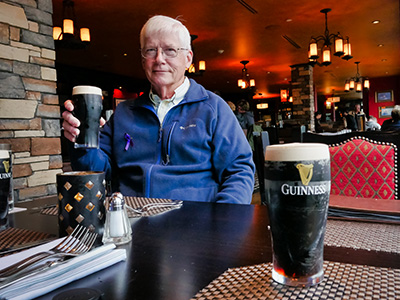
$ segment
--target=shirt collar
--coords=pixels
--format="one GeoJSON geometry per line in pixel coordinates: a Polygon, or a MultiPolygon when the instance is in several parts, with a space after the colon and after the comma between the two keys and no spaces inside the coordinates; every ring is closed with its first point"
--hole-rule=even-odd
{"type": "MultiPolygon", "coordinates": [[[[184,81],[180,86],[175,89],[174,94],[170,99],[166,99],[162,101],[172,102],[175,105],[182,101],[190,86],[190,82],[188,78],[186,76],[184,80],[184,81]]],[[[158,106],[161,101],[160,97],[157,94],[153,93],[152,88],[149,93],[149,96],[155,107],[159,107],[158,106]]]]}

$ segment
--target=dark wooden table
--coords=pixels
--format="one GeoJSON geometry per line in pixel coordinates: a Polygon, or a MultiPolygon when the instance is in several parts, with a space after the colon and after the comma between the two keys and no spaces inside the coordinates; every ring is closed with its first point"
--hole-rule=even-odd
{"type": "MultiPolygon", "coordinates": [[[[132,220],[133,239],[131,244],[122,247],[127,249],[128,260],[72,283],[39,298],[40,299],[51,299],[60,292],[77,288],[94,288],[104,292],[103,299],[172,299],[177,300],[190,298],[229,268],[271,262],[271,243],[268,228],[267,207],[258,205],[213,204],[196,202],[185,202],[182,208],[157,216],[132,220]]],[[[381,252],[341,248],[325,247],[325,260],[383,267],[400,268],[400,255],[381,252]]],[[[11,225],[23,228],[38,229],[52,233],[57,233],[57,217],[31,213],[29,210],[10,216],[11,225]]]]}

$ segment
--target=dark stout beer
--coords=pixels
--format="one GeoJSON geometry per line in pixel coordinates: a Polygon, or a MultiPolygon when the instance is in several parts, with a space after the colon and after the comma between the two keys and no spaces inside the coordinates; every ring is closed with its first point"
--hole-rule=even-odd
{"type": "Polygon", "coordinates": [[[10,184],[8,200],[8,210],[10,211],[14,209],[14,192],[12,174],[12,167],[13,161],[11,148],[11,144],[1,144],[0,142],[0,150],[6,150],[9,152],[10,162],[8,163],[9,167],[8,173],[10,173],[10,184]]]}
{"type": "Polygon", "coordinates": [[[8,214],[8,201],[10,189],[10,183],[12,179],[11,170],[11,165],[10,167],[11,162],[10,155],[8,150],[0,150],[0,230],[7,228],[8,222],[7,216],[8,214]]]}
{"type": "Polygon", "coordinates": [[[89,86],[77,86],[73,88],[72,99],[74,106],[74,114],[76,118],[78,118],[81,123],[79,127],[80,133],[76,139],[75,148],[98,148],[99,130],[101,113],[102,111],[102,92],[100,88],[89,86]]]}
{"type": "Polygon", "coordinates": [[[294,143],[277,145],[267,147],[265,158],[265,185],[273,247],[273,279],[279,283],[296,286],[300,285],[305,286],[316,284],[323,279],[323,245],[330,191],[330,159],[328,146],[322,144],[294,143]]]}

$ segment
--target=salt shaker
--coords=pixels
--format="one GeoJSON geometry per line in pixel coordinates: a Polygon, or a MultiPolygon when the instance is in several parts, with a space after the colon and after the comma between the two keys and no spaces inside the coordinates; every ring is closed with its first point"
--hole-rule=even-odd
{"type": "Polygon", "coordinates": [[[103,244],[109,243],[113,243],[117,245],[128,243],[132,238],[132,232],[131,227],[127,213],[123,196],[121,193],[117,192],[112,194],[111,198],[106,206],[106,218],[103,237],[102,240],[103,244]]]}

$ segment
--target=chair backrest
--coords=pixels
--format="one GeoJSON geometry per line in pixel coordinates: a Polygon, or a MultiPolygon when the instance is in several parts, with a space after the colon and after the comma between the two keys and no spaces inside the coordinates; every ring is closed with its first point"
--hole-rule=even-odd
{"type": "Polygon", "coordinates": [[[276,127],[266,127],[264,130],[268,133],[269,139],[270,144],[279,144],[278,132],[278,128],[276,127]]]}
{"type": "Polygon", "coordinates": [[[264,172],[265,150],[268,145],[270,145],[269,136],[268,131],[263,131],[261,132],[253,132],[254,144],[254,150],[253,159],[256,166],[256,171],[258,179],[260,194],[261,199],[261,203],[265,204],[265,193],[264,172]]]}
{"type": "Polygon", "coordinates": [[[399,200],[399,190],[398,181],[399,177],[398,160],[400,148],[400,132],[365,131],[367,132],[353,132],[336,135],[323,135],[311,133],[303,133],[303,142],[315,142],[328,144],[331,156],[331,183],[332,181],[331,193],[334,194],[366,198],[374,198],[399,200]]]}

